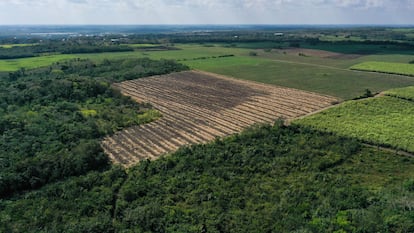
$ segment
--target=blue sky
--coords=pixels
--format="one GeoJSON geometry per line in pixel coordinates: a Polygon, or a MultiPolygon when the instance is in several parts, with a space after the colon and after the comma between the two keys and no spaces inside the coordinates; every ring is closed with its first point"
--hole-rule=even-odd
{"type": "Polygon", "coordinates": [[[414,24],[414,0],[180,0],[40,0],[0,0],[0,25],[8,24],[414,24]]]}

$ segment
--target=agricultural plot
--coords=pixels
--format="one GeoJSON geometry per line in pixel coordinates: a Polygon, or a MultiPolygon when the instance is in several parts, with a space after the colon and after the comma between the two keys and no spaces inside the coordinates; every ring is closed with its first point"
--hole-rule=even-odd
{"type": "Polygon", "coordinates": [[[321,58],[284,55],[283,54],[272,57],[276,60],[267,59],[260,57],[245,57],[239,56],[216,59],[212,59],[189,61],[182,62],[194,69],[199,69],[210,72],[216,73],[241,79],[254,81],[269,84],[294,88],[323,94],[337,97],[346,100],[361,96],[368,89],[375,93],[384,91],[389,89],[410,86],[414,85],[414,78],[397,75],[354,71],[347,69],[337,68],[330,63],[329,66],[321,65],[323,61],[330,62],[344,61],[336,59],[325,59],[321,58]],[[307,59],[312,59],[315,63],[305,63],[307,59]]]}
{"type": "Polygon", "coordinates": [[[411,152],[414,152],[414,102],[388,96],[373,98],[357,101],[350,101],[312,116],[307,117],[293,122],[295,123],[310,126],[317,129],[336,133],[342,136],[357,138],[366,142],[373,144],[392,147],[411,152]]]}
{"type": "Polygon", "coordinates": [[[7,48],[5,49],[16,47],[22,47],[33,46],[37,44],[2,44],[1,46],[0,44],[0,48],[7,48]]]}
{"type": "Polygon", "coordinates": [[[365,62],[358,64],[351,67],[351,69],[355,70],[368,71],[378,72],[382,73],[397,74],[409,76],[414,76],[414,64],[395,63],[393,62],[365,62]]]}
{"type": "Polygon", "coordinates": [[[409,86],[411,87],[402,88],[398,88],[389,90],[383,93],[386,95],[395,97],[408,100],[414,101],[414,86],[409,86]]]}
{"type": "Polygon", "coordinates": [[[311,113],[332,105],[336,100],[335,98],[297,90],[261,84],[249,81],[238,80],[199,71],[190,71],[123,82],[115,85],[123,94],[127,95],[140,102],[149,102],[164,115],[161,119],[151,123],[126,129],[104,139],[101,145],[114,163],[119,163],[127,167],[145,159],[154,159],[162,155],[173,151],[184,145],[207,142],[213,140],[217,137],[225,136],[239,132],[253,124],[262,123],[271,123],[280,118],[291,119],[311,113]]]}

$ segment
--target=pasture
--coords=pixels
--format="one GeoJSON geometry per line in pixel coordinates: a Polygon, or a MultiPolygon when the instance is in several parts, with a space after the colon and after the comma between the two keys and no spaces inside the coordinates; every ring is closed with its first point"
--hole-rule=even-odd
{"type": "Polygon", "coordinates": [[[386,62],[368,61],[370,62],[365,62],[352,66],[351,69],[356,70],[368,71],[384,73],[395,74],[410,76],[414,76],[414,64],[409,64],[390,62],[386,62]]]}
{"type": "Polygon", "coordinates": [[[253,82],[234,79],[208,73],[190,71],[123,82],[113,85],[123,93],[139,102],[151,103],[156,109],[160,111],[163,117],[155,122],[126,129],[106,138],[101,144],[113,162],[128,166],[136,164],[139,160],[155,159],[164,154],[174,151],[182,146],[197,143],[203,143],[211,141],[218,137],[227,136],[239,132],[252,125],[260,123],[271,123],[280,118],[291,119],[314,112],[329,106],[336,102],[335,98],[297,90],[261,84],[253,82]]]}

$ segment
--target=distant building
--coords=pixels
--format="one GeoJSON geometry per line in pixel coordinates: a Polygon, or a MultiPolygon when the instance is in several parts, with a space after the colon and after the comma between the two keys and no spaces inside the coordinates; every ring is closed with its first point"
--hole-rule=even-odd
{"type": "Polygon", "coordinates": [[[274,33],[275,36],[284,36],[284,33],[274,33]]]}

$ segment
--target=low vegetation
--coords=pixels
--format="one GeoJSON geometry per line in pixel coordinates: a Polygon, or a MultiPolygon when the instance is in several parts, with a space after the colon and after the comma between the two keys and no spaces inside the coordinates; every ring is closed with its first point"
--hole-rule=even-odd
{"type": "Polygon", "coordinates": [[[377,62],[372,61],[368,62],[364,62],[353,66],[350,68],[355,70],[370,71],[383,73],[396,74],[411,76],[414,76],[414,66],[410,64],[401,63],[385,62],[377,62]]]}
{"type": "Polygon", "coordinates": [[[297,124],[309,126],[324,131],[333,132],[342,136],[357,138],[363,141],[377,145],[381,145],[407,151],[414,152],[414,146],[413,142],[414,134],[414,102],[393,97],[386,96],[356,101],[350,101],[312,116],[296,121],[297,124]]]}
{"type": "Polygon", "coordinates": [[[408,100],[413,101],[414,101],[414,86],[409,86],[411,87],[393,89],[389,90],[383,93],[386,95],[399,98],[408,100]]]}
{"type": "Polygon", "coordinates": [[[414,79],[410,77],[406,77],[394,75],[378,74],[363,72],[357,72],[332,66],[323,66],[324,61],[330,62],[330,59],[320,59],[314,64],[300,60],[302,57],[298,56],[282,55],[279,54],[268,58],[260,56],[253,57],[239,56],[229,57],[214,59],[180,61],[192,68],[193,68],[221,74],[237,78],[281,86],[290,87],[319,93],[337,97],[346,100],[355,98],[365,94],[367,89],[375,93],[394,88],[414,85],[414,79]]]}
{"type": "Polygon", "coordinates": [[[281,127],[277,125],[251,129],[243,133],[208,144],[189,147],[156,161],[144,161],[127,172],[117,167],[102,173],[92,172],[86,175],[49,185],[39,190],[22,195],[12,200],[0,200],[0,231],[5,232],[201,232],[394,232],[413,232],[414,228],[412,205],[406,200],[412,200],[414,187],[414,160],[364,147],[357,141],[297,127],[281,127]]]}

